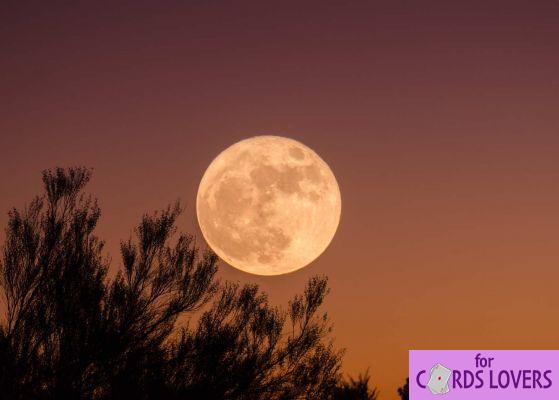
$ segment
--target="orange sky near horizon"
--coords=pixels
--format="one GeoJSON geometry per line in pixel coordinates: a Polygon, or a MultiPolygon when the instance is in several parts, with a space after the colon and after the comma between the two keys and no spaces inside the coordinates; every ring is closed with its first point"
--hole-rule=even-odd
{"type": "Polygon", "coordinates": [[[21,207],[40,191],[40,171],[57,166],[83,165],[95,168],[89,191],[99,198],[103,213],[98,233],[105,240],[114,265],[119,266],[118,241],[127,238],[143,213],[159,209],[180,198],[186,209],[180,220],[180,229],[192,232],[203,242],[196,220],[195,201],[198,184],[207,166],[221,150],[246,137],[269,134],[291,137],[312,148],[332,167],[342,193],[342,218],[336,237],[323,255],[308,267],[285,276],[265,277],[248,275],[223,264],[218,275],[224,279],[259,284],[275,303],[284,304],[315,274],[327,274],[332,290],[325,306],[334,323],[335,345],[347,348],[343,370],[354,375],[368,368],[384,399],[392,400],[407,375],[407,349],[559,349],[559,337],[559,113],[559,1],[392,1],[362,2],[283,2],[274,5],[247,1],[221,4],[197,1],[95,3],[63,6],[37,2],[0,4],[0,226],[5,226],[9,207],[21,207]]]}

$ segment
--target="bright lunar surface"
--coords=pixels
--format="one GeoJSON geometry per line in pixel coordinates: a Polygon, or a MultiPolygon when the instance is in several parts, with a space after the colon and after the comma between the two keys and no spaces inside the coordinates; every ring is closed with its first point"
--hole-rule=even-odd
{"type": "Polygon", "coordinates": [[[240,270],[259,275],[276,275],[295,271],[309,264],[323,252],[332,240],[340,220],[341,208],[341,197],[337,182],[330,168],[313,150],[294,140],[276,136],[258,136],[241,141],[226,149],[213,160],[202,178],[197,195],[197,215],[201,230],[210,247],[225,261],[240,270]]]}

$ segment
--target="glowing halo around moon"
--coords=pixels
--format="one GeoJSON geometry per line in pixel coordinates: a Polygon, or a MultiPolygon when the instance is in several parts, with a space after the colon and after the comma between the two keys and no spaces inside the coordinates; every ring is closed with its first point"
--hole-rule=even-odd
{"type": "Polygon", "coordinates": [[[334,175],[326,163],[312,150],[298,141],[278,136],[257,136],[235,143],[217,156],[206,170],[199,187],[196,206],[198,219],[201,231],[208,244],[218,256],[229,264],[245,272],[261,275],[278,275],[295,271],[311,263],[328,247],[337,229],[341,213],[341,197],[339,187],[334,175]]]}

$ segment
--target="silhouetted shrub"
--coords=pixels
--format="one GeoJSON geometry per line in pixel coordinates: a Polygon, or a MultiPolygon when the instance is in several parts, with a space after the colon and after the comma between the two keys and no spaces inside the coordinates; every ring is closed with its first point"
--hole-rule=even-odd
{"type": "Polygon", "coordinates": [[[409,398],[409,378],[407,378],[406,381],[405,385],[403,386],[397,390],[398,394],[402,400],[408,400],[409,398]]]}
{"type": "Polygon", "coordinates": [[[350,377],[348,381],[342,380],[340,381],[334,391],[333,400],[376,400],[378,397],[378,392],[376,388],[370,388],[369,382],[370,377],[367,371],[364,375],[360,374],[356,380],[350,377]]]}
{"type": "Polygon", "coordinates": [[[327,278],[317,277],[310,280],[303,294],[295,297],[286,311],[272,306],[255,285],[220,284],[215,278],[218,260],[212,252],[200,253],[190,235],[180,235],[174,240],[176,218],[181,210],[178,205],[144,217],[135,231],[135,237],[121,244],[122,268],[113,279],[108,277],[109,260],[103,255],[103,242],[93,234],[101,213],[97,203],[83,191],[90,178],[90,170],[74,168],[43,172],[44,194],[36,198],[22,211],[10,210],[0,269],[0,282],[5,295],[5,319],[0,327],[0,395],[2,399],[273,399],[327,399],[331,397],[339,375],[341,352],[334,350],[328,337],[330,326],[326,316],[318,313],[327,291],[327,278]],[[185,316],[197,316],[190,325],[181,324],[185,316]]]}

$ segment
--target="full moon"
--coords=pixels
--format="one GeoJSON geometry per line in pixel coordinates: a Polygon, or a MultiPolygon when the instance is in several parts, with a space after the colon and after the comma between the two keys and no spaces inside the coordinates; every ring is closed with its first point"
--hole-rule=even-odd
{"type": "Polygon", "coordinates": [[[202,233],[208,244],[218,256],[229,264],[246,272],[261,275],[278,275],[298,270],[315,260],[327,247],[333,238],[340,220],[341,208],[340,190],[334,175],[328,165],[312,150],[298,141],[278,136],[258,136],[235,143],[217,156],[207,169],[201,181],[197,196],[197,216],[202,233]]]}

